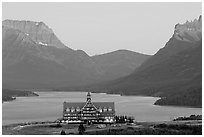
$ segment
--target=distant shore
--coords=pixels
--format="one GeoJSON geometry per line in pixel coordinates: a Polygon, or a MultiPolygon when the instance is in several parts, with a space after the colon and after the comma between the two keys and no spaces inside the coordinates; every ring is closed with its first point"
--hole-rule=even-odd
{"type": "MultiPolygon", "coordinates": [[[[107,94],[111,95],[124,96],[136,96],[149,97],[153,97],[158,98],[153,105],[164,106],[182,107],[195,108],[202,108],[202,105],[194,105],[178,104],[173,104],[170,102],[166,102],[162,100],[166,99],[164,97],[156,96],[145,95],[139,94],[130,94],[118,93],[114,93],[98,92],[92,91],[92,93],[107,94]]],[[[83,90],[74,91],[68,90],[68,91],[56,89],[57,90],[49,89],[37,89],[35,90],[29,89],[30,91],[43,92],[89,92],[87,91],[81,91],[83,90]]]]}
{"type": "Polygon", "coordinates": [[[3,89],[2,92],[2,103],[7,102],[13,101],[14,100],[18,97],[27,97],[36,96],[40,96],[36,93],[31,91],[21,90],[15,90],[7,89],[3,89]]]}

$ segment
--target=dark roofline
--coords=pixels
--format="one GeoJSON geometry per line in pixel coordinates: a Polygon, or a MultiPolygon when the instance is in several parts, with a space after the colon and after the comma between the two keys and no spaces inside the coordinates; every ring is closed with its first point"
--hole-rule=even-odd
{"type": "MultiPolygon", "coordinates": [[[[114,103],[115,102],[92,102],[94,106],[98,107],[97,108],[101,106],[102,107],[108,107],[106,108],[110,107],[114,109],[115,108],[114,103]]],[[[85,102],[64,102],[64,106],[65,108],[70,107],[82,107],[87,103],[85,102]]]]}
{"type": "MultiPolygon", "coordinates": [[[[66,102],[66,101],[63,103],[77,103],[75,104],[80,103],[87,103],[85,102],[66,102]]],[[[115,103],[113,102],[91,102],[94,103],[115,103]]]]}

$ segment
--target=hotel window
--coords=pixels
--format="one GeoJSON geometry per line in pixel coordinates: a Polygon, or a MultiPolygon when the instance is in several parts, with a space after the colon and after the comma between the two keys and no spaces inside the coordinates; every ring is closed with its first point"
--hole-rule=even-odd
{"type": "Polygon", "coordinates": [[[90,108],[85,108],[85,110],[90,110],[90,108]]]}
{"type": "Polygon", "coordinates": [[[90,108],[90,110],[94,110],[94,108],[90,108]]]}
{"type": "Polygon", "coordinates": [[[109,108],[108,111],[112,111],[112,108],[109,108]]]}

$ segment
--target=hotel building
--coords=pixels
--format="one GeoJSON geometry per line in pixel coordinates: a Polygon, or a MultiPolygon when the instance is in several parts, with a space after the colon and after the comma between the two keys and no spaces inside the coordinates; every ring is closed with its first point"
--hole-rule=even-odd
{"type": "Polygon", "coordinates": [[[115,109],[114,102],[92,102],[91,98],[91,94],[92,93],[88,92],[86,102],[64,102],[63,105],[63,120],[67,122],[68,123],[114,123],[115,121],[115,109]]]}

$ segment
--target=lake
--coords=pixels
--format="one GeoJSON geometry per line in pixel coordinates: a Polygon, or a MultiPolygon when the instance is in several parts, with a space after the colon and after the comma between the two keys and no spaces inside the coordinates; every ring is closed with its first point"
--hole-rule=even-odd
{"type": "MultiPolygon", "coordinates": [[[[63,103],[64,101],[71,102],[86,102],[86,92],[36,92],[40,95],[37,97],[19,97],[15,100],[11,102],[6,102],[2,104],[2,124],[4,125],[8,124],[24,122],[33,121],[38,121],[55,120],[62,117],[63,103]]],[[[153,105],[155,101],[160,98],[153,97],[135,96],[124,96],[108,94],[98,93],[92,93],[92,102],[99,102],[108,101],[115,102],[116,115],[121,115],[134,116],[136,121],[162,121],[171,120],[179,116],[189,116],[192,114],[202,114],[202,109],[200,108],[175,107],[171,106],[161,106],[153,105]]]]}

